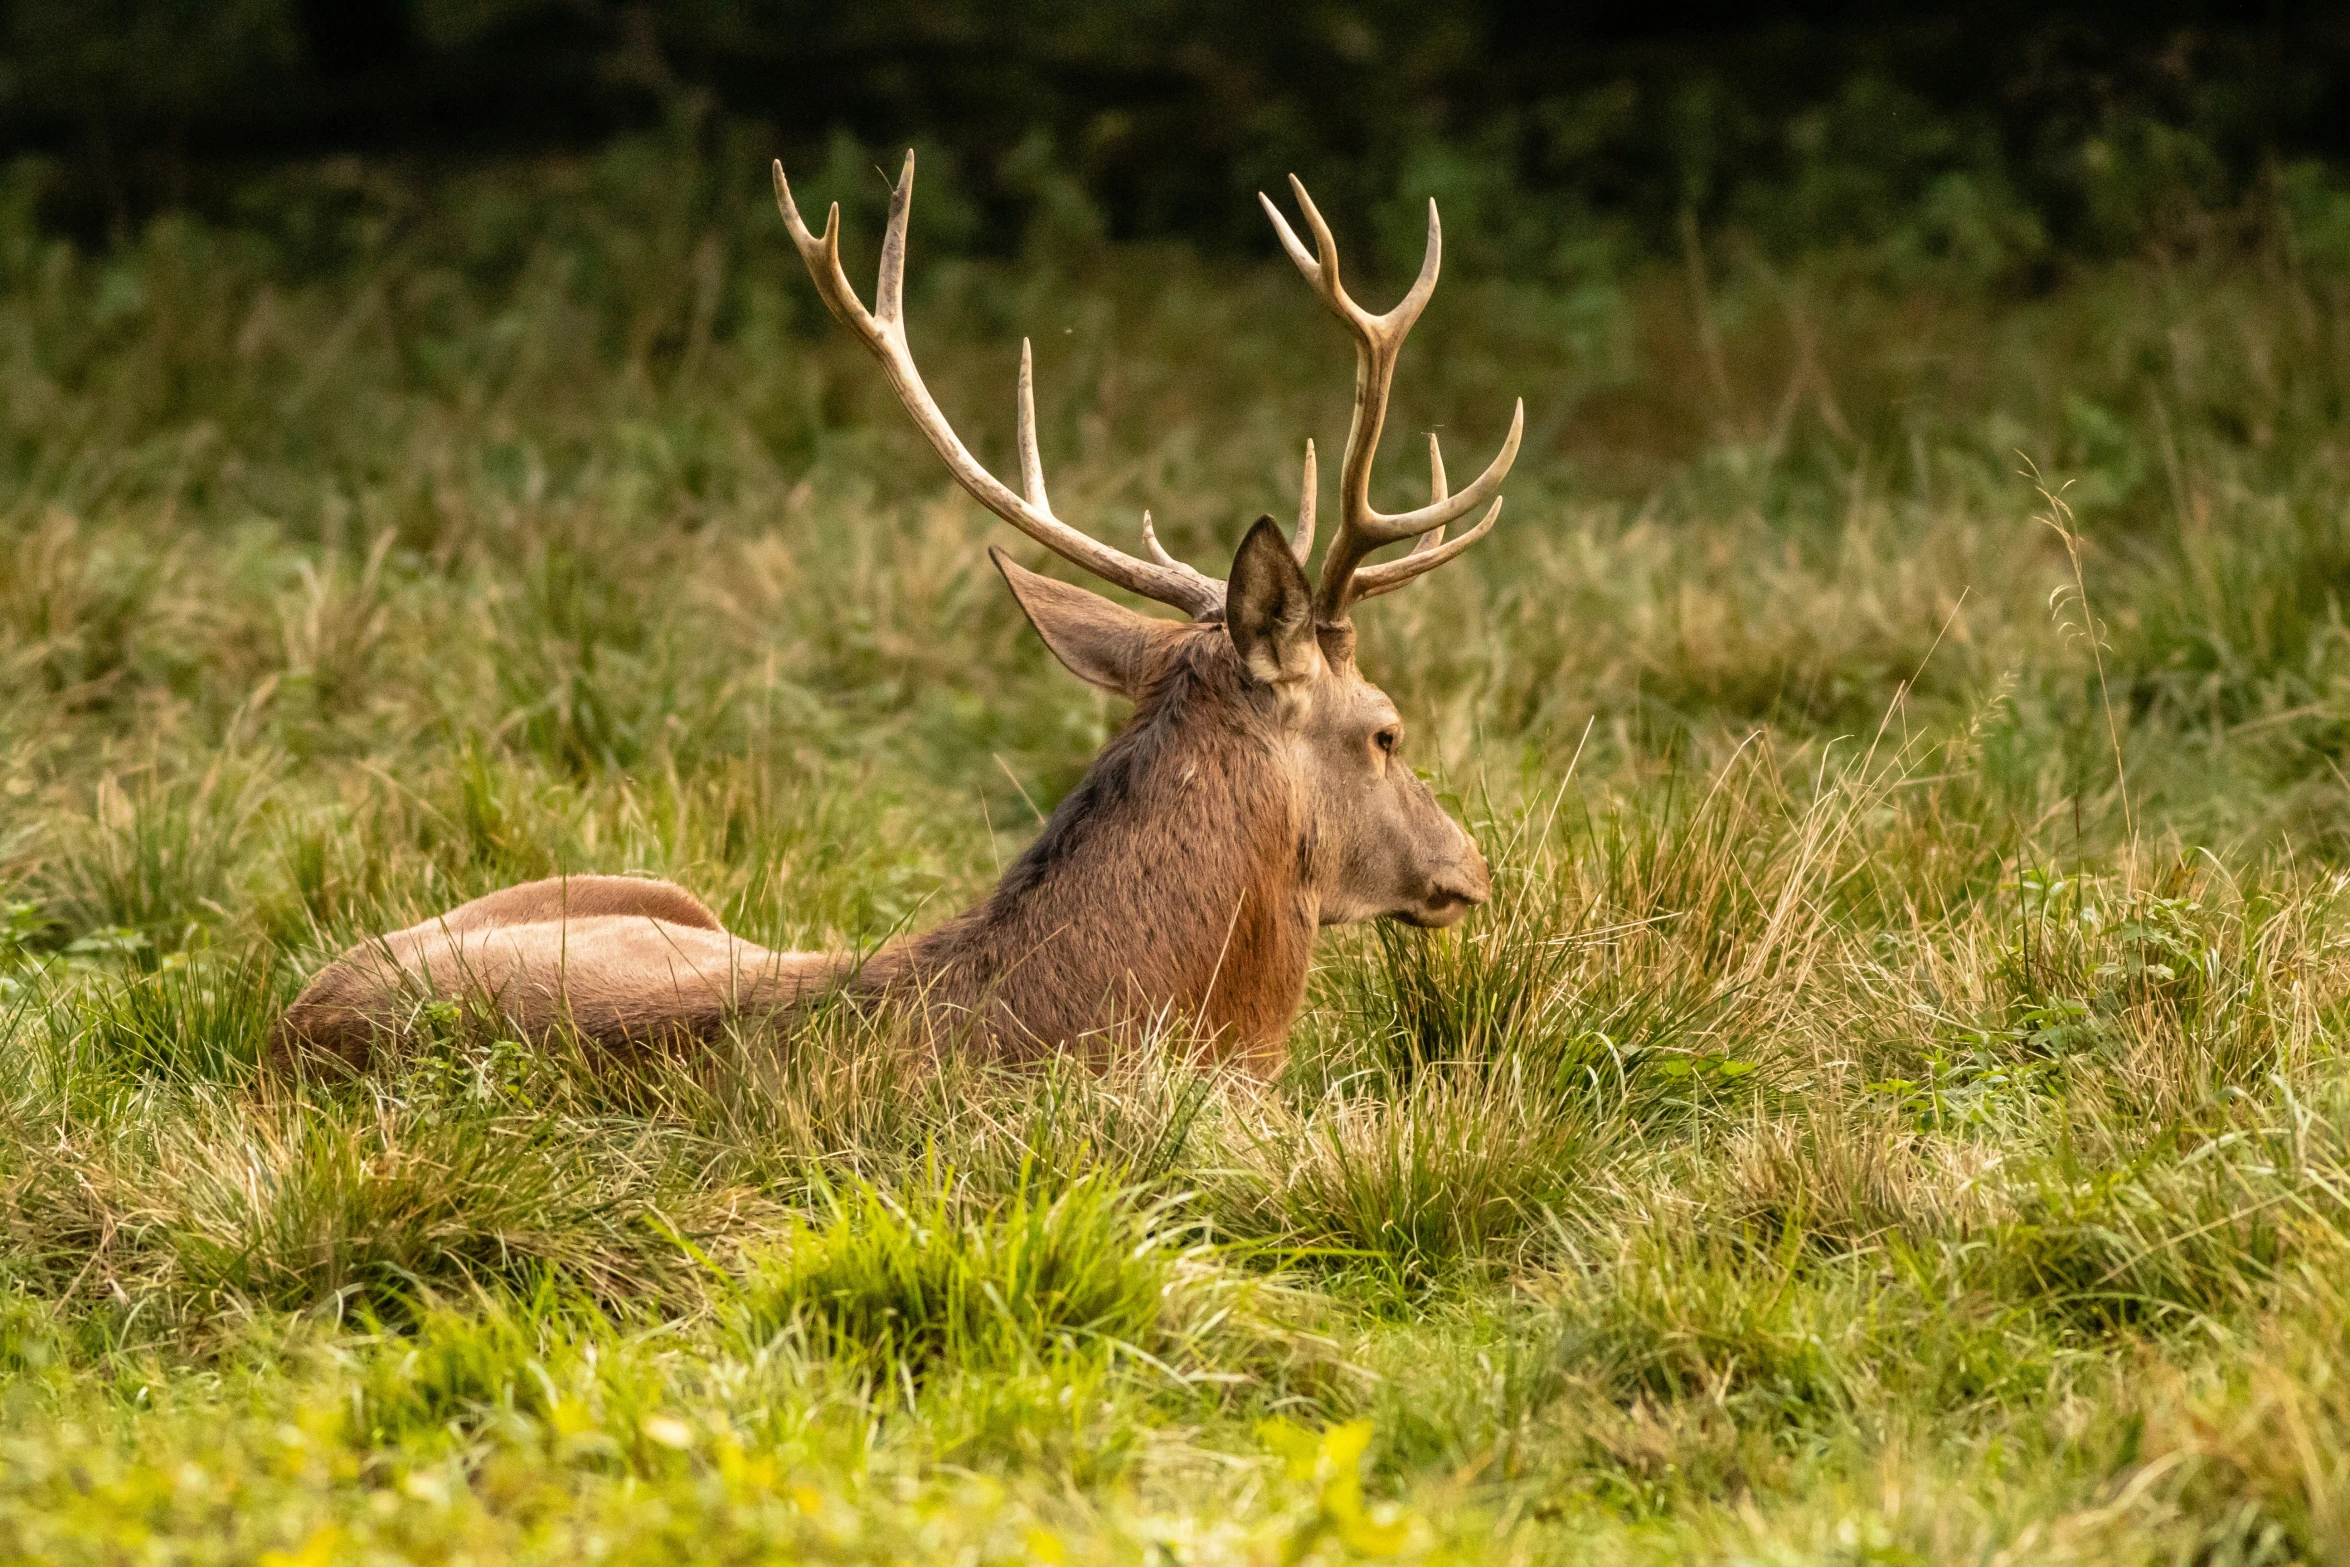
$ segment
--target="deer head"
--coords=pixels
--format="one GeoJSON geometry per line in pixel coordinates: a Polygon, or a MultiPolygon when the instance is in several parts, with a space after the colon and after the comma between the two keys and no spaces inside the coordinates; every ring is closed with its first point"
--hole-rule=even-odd
{"type": "Polygon", "coordinates": [[[1451,925],[1489,894],[1488,870],[1475,844],[1403,759],[1403,727],[1393,701],[1356,669],[1351,608],[1455,558],[1492,528],[1502,506],[1498,491],[1520,445],[1522,401],[1498,456],[1472,484],[1452,493],[1432,435],[1430,503],[1405,513],[1381,514],[1368,504],[1372,471],[1400,347],[1438,280],[1441,231],[1432,201],[1423,267],[1404,300],[1383,316],[1363,311],[1344,290],[1332,234],[1300,183],[1291,182],[1316,246],[1310,255],[1269,199],[1265,203],[1284,249],[1357,342],[1356,398],[1340,479],[1338,526],[1311,581],[1317,482],[1314,444],[1306,442],[1299,524],[1285,541],[1270,517],[1259,518],[1239,547],[1228,581],[1219,582],[1166,552],[1144,514],[1140,533],[1148,559],[1129,555],[1058,519],[1049,502],[1036,441],[1031,348],[1022,343],[1016,441],[1022,486],[1015,492],[975,459],[928,393],[909,349],[903,313],[905,241],[915,163],[910,151],[892,197],[873,308],[868,312],[841,270],[837,203],[819,237],[802,222],[779,161],[773,171],[780,212],[828,307],[877,357],[908,413],[967,493],[1024,534],[1099,578],[1187,614],[1189,624],[1142,615],[1087,590],[1024,569],[998,549],[990,553],[1043,642],[1073,674],[1136,703],[1133,728],[1169,722],[1245,736],[1271,775],[1257,783],[1283,798],[1296,841],[1281,848],[1296,865],[1295,896],[1321,925],[1385,916],[1430,926],[1451,925]],[[1412,539],[1416,546],[1391,561],[1369,563],[1374,551],[1412,539]],[[1483,507],[1479,522],[1447,543],[1447,528],[1483,507]],[[1184,713],[1165,710],[1180,690],[1184,713]]]}

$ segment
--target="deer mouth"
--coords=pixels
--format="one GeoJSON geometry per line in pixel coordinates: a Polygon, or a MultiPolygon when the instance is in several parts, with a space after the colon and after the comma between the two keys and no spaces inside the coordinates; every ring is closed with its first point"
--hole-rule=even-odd
{"type": "Polygon", "coordinates": [[[1422,903],[1428,914],[1423,923],[1432,928],[1446,928],[1459,923],[1475,907],[1487,903],[1492,891],[1490,869],[1471,841],[1461,859],[1432,878],[1422,903]]]}
{"type": "Polygon", "coordinates": [[[1398,912],[1395,917],[1413,926],[1429,929],[1444,929],[1459,924],[1472,909],[1486,901],[1488,894],[1484,888],[1461,885],[1438,885],[1430,888],[1416,904],[1398,912]]]}

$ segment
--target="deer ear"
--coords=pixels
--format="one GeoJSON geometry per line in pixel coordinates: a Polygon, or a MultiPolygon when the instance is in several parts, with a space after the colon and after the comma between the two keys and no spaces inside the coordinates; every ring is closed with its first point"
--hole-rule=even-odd
{"type": "Polygon", "coordinates": [[[1225,624],[1247,672],[1269,685],[1281,685],[1311,677],[1321,660],[1312,611],[1312,590],[1286,539],[1268,515],[1256,521],[1238,549],[1227,587],[1225,624]]]}
{"type": "Polygon", "coordinates": [[[1094,593],[1023,568],[998,547],[990,546],[988,554],[1048,649],[1074,675],[1111,693],[1133,698],[1143,676],[1153,640],[1167,629],[1169,623],[1128,610],[1094,593]]]}

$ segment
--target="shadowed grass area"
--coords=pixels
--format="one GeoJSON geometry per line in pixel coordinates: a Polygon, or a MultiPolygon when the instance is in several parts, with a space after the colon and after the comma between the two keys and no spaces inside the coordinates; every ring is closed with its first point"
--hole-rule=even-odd
{"type": "MultiPolygon", "coordinates": [[[[1529,429],[1502,525],[1460,564],[1362,612],[1362,663],[1407,715],[1410,747],[1494,860],[1496,898],[1457,932],[1330,931],[1278,1081],[1234,1080],[1167,1038],[1107,1067],[916,1060],[855,1004],[624,1071],[568,1045],[427,1017],[431,1045],[365,1083],[289,1085],[256,1070],[275,1010],[332,951],[514,880],[570,869],[672,876],[762,943],[851,947],[931,924],[979,896],[1122,718],[1049,662],[983,559],[1001,533],[947,491],[867,361],[825,323],[745,163],[639,143],[608,156],[425,180],[336,166],[272,175],[243,227],[163,221],[98,254],[41,234],[20,167],[0,216],[0,1549],[33,1560],[1160,1559],[2303,1561],[2350,1551],[2350,1401],[2340,1384],[2350,1207],[2341,419],[2350,264],[2323,179],[2282,183],[2275,211],[2149,261],[2067,265],[2028,297],[1897,241],[1771,259],[1733,233],[1534,286],[1455,267],[1403,362],[1394,421],[1477,460],[1523,392],[1529,429]]],[[[988,265],[934,255],[918,226],[908,309],[941,404],[1000,463],[1020,334],[1032,335],[1056,505],[1122,544],[1146,505],[1172,547],[1213,568],[1256,514],[1293,506],[1301,439],[1342,445],[1347,350],[1293,276],[1152,247],[988,265]]],[[[1380,505],[1418,494],[1392,452],[1380,505]]]]}

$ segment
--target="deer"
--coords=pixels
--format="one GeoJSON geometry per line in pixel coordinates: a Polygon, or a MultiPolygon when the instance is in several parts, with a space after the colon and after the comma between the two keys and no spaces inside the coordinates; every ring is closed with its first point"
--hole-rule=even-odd
{"type": "Polygon", "coordinates": [[[1406,761],[1397,706],[1357,668],[1353,609],[1456,559],[1494,528],[1525,424],[1521,398],[1498,453],[1476,480],[1454,492],[1431,433],[1429,502],[1395,514],[1372,508],[1372,476],[1400,350],[1438,282],[1442,231],[1431,199],[1422,267],[1398,305],[1374,315],[1348,294],[1330,227],[1294,174],[1289,183],[1314,244],[1310,252],[1273,200],[1258,195],[1284,252],[1354,340],[1356,374],[1333,533],[1312,578],[1318,482],[1314,444],[1307,440],[1297,524],[1290,538],[1266,515],[1249,527],[1220,582],[1164,549],[1146,512],[1137,557],[1059,519],[1049,500],[1038,448],[1031,346],[1023,341],[1017,381],[1017,491],[979,462],[929,393],[908,342],[903,287],[915,160],[910,150],[892,193],[871,309],[842,270],[838,203],[818,236],[804,223],[779,160],[772,167],[778,210],[825,306],[873,355],[911,420],[970,498],[1066,563],[1186,618],[1156,617],[1022,565],[993,545],[988,555],[1038,637],[1070,674],[1131,704],[1130,715],[991,892],[969,911],[866,952],[770,950],[731,934],[704,903],[677,884],[629,876],[570,875],[507,888],[350,948],[317,972],[279,1020],[272,1057],[362,1070],[409,1036],[422,1001],[484,1003],[528,1037],[563,1026],[603,1047],[709,1040],[746,1021],[788,1018],[828,994],[894,1001],[997,1061],[1035,1060],[1181,1021],[1217,1060],[1268,1073],[1282,1062],[1319,928],[1375,918],[1449,928],[1490,897],[1490,872],[1477,844],[1406,761]],[[1448,530],[1482,507],[1478,522],[1448,540],[1448,530]],[[1381,562],[1373,554],[1409,540],[1413,548],[1381,562]]]}

